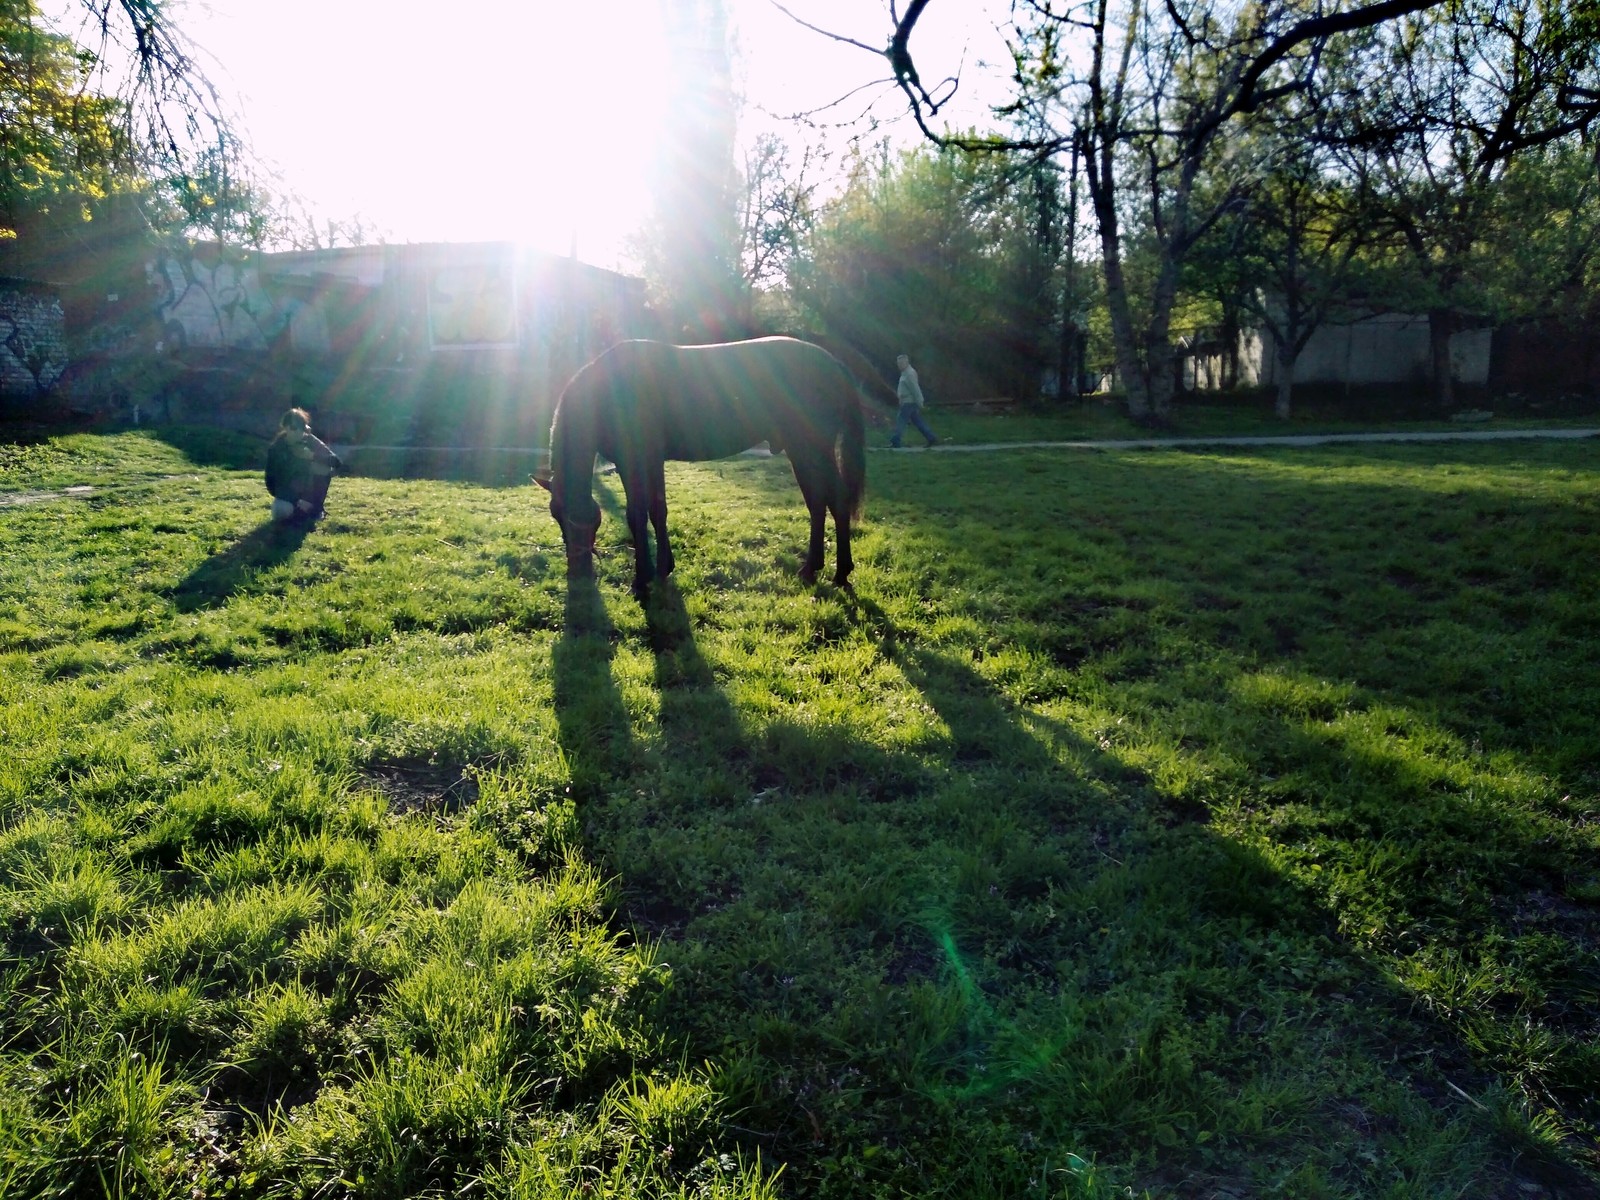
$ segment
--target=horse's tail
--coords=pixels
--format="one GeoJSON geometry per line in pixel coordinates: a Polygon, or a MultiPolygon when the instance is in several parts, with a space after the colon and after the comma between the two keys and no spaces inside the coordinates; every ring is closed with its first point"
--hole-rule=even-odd
{"type": "Polygon", "coordinates": [[[864,499],[866,479],[866,453],[865,416],[861,405],[856,402],[853,385],[849,390],[849,402],[842,407],[840,432],[836,449],[838,470],[845,489],[845,507],[852,517],[859,517],[864,499]]]}

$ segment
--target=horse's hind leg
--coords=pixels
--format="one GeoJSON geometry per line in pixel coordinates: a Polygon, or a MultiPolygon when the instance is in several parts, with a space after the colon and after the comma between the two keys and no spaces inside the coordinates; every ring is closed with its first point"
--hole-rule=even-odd
{"type": "Polygon", "coordinates": [[[807,584],[814,584],[824,562],[825,524],[831,500],[820,482],[815,462],[791,452],[792,468],[808,508],[810,519],[810,534],[808,551],[799,572],[800,579],[807,584]]]}
{"type": "MultiPolygon", "coordinates": [[[[834,518],[836,537],[836,569],[832,580],[835,585],[844,588],[850,588],[849,575],[853,569],[851,515],[842,498],[836,500],[829,506],[834,518]]],[[[841,482],[837,495],[842,497],[843,487],[841,482]]]]}
{"type": "Polygon", "coordinates": [[[825,521],[828,509],[825,501],[807,496],[807,502],[810,515],[810,537],[807,555],[799,571],[800,578],[807,584],[814,584],[824,560],[825,521]]]}
{"type": "Polygon", "coordinates": [[[631,475],[623,481],[626,497],[626,521],[635,551],[635,574],[632,589],[634,596],[642,601],[645,597],[652,570],[649,538],[650,528],[650,513],[654,500],[644,478],[631,475]]]}

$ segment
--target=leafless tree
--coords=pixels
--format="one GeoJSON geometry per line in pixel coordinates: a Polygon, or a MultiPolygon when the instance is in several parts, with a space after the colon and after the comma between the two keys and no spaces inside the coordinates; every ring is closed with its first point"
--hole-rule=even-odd
{"type": "Polygon", "coordinates": [[[819,152],[811,148],[800,149],[797,162],[792,148],[776,135],[768,133],[759,137],[745,153],[743,188],[738,197],[742,265],[746,283],[756,290],[769,288],[783,280],[814,215],[815,182],[814,171],[819,152]]]}
{"type": "Polygon", "coordinates": [[[130,142],[144,149],[150,164],[180,173],[196,156],[241,151],[231,113],[205,69],[204,56],[172,18],[170,8],[159,0],[80,0],[65,19],[65,31],[95,56],[94,87],[103,94],[119,98],[130,142]]]}

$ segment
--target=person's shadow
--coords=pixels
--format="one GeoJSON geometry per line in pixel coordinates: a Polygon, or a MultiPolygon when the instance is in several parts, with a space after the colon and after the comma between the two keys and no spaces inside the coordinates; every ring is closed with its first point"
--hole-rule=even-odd
{"type": "Polygon", "coordinates": [[[309,530],[305,526],[267,520],[232,545],[199,565],[173,589],[172,599],[179,611],[188,612],[223,605],[233,594],[250,589],[246,586],[255,574],[288,560],[298,549],[309,530]]]}

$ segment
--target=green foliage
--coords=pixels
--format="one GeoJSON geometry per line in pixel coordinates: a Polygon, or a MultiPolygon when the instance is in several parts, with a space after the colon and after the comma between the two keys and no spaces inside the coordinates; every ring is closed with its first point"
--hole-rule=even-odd
{"type": "Polygon", "coordinates": [[[1356,60],[1358,96],[1349,101],[1338,123],[1344,170],[1366,185],[1374,231],[1382,234],[1365,289],[1380,302],[1403,311],[1447,313],[1453,319],[1508,320],[1536,311],[1581,277],[1593,243],[1592,160],[1580,137],[1592,113],[1577,120],[1561,99],[1569,88],[1592,89],[1600,79],[1600,54],[1583,8],[1532,0],[1473,0],[1416,13],[1383,29],[1356,60]],[[1578,159],[1590,164],[1589,172],[1572,169],[1578,159]]]}
{"type": "Polygon", "coordinates": [[[889,365],[904,350],[953,396],[1009,395],[1026,400],[1037,396],[1040,366],[1054,360],[1057,261],[1060,250],[1060,181],[1050,169],[1024,166],[1003,156],[920,149],[891,156],[886,148],[876,157],[857,155],[843,196],[818,216],[790,277],[793,301],[804,320],[852,343],[873,359],[889,365]]]}
{"type": "Polygon", "coordinates": [[[1572,328],[1590,298],[1600,293],[1600,260],[1594,251],[1600,243],[1600,183],[1589,148],[1575,141],[1527,152],[1510,165],[1497,193],[1492,226],[1485,234],[1493,243],[1497,258],[1488,274],[1487,311],[1504,321],[1552,318],[1572,328]]]}
{"type": "Polygon", "coordinates": [[[238,146],[226,140],[197,154],[181,173],[163,178],[160,194],[175,227],[191,237],[202,237],[223,244],[259,250],[293,235],[283,201],[265,189],[255,177],[238,146]]]}
{"type": "Polygon", "coordinates": [[[999,1196],[1585,1194],[1596,1186],[1596,765],[1593,585],[1600,484],[1584,442],[874,456],[853,596],[793,580],[807,520],[781,458],[669,467],[678,576],[643,609],[633,602],[615,479],[597,481],[606,520],[597,587],[567,587],[557,533],[534,488],[341,477],[320,527],[282,542],[266,537],[259,475],[199,462],[144,433],[11,447],[0,487],[58,495],[7,509],[0,593],[0,1189],[9,1195],[999,1196]]]}
{"type": "Polygon", "coordinates": [[[130,149],[120,123],[123,108],[115,99],[94,95],[85,85],[95,65],[94,57],[67,38],[47,31],[33,0],[7,0],[0,8],[0,155],[0,211],[6,226],[4,236],[17,237],[17,223],[48,214],[58,205],[66,205],[68,218],[76,217],[84,204],[127,184],[131,163],[130,149]]]}

